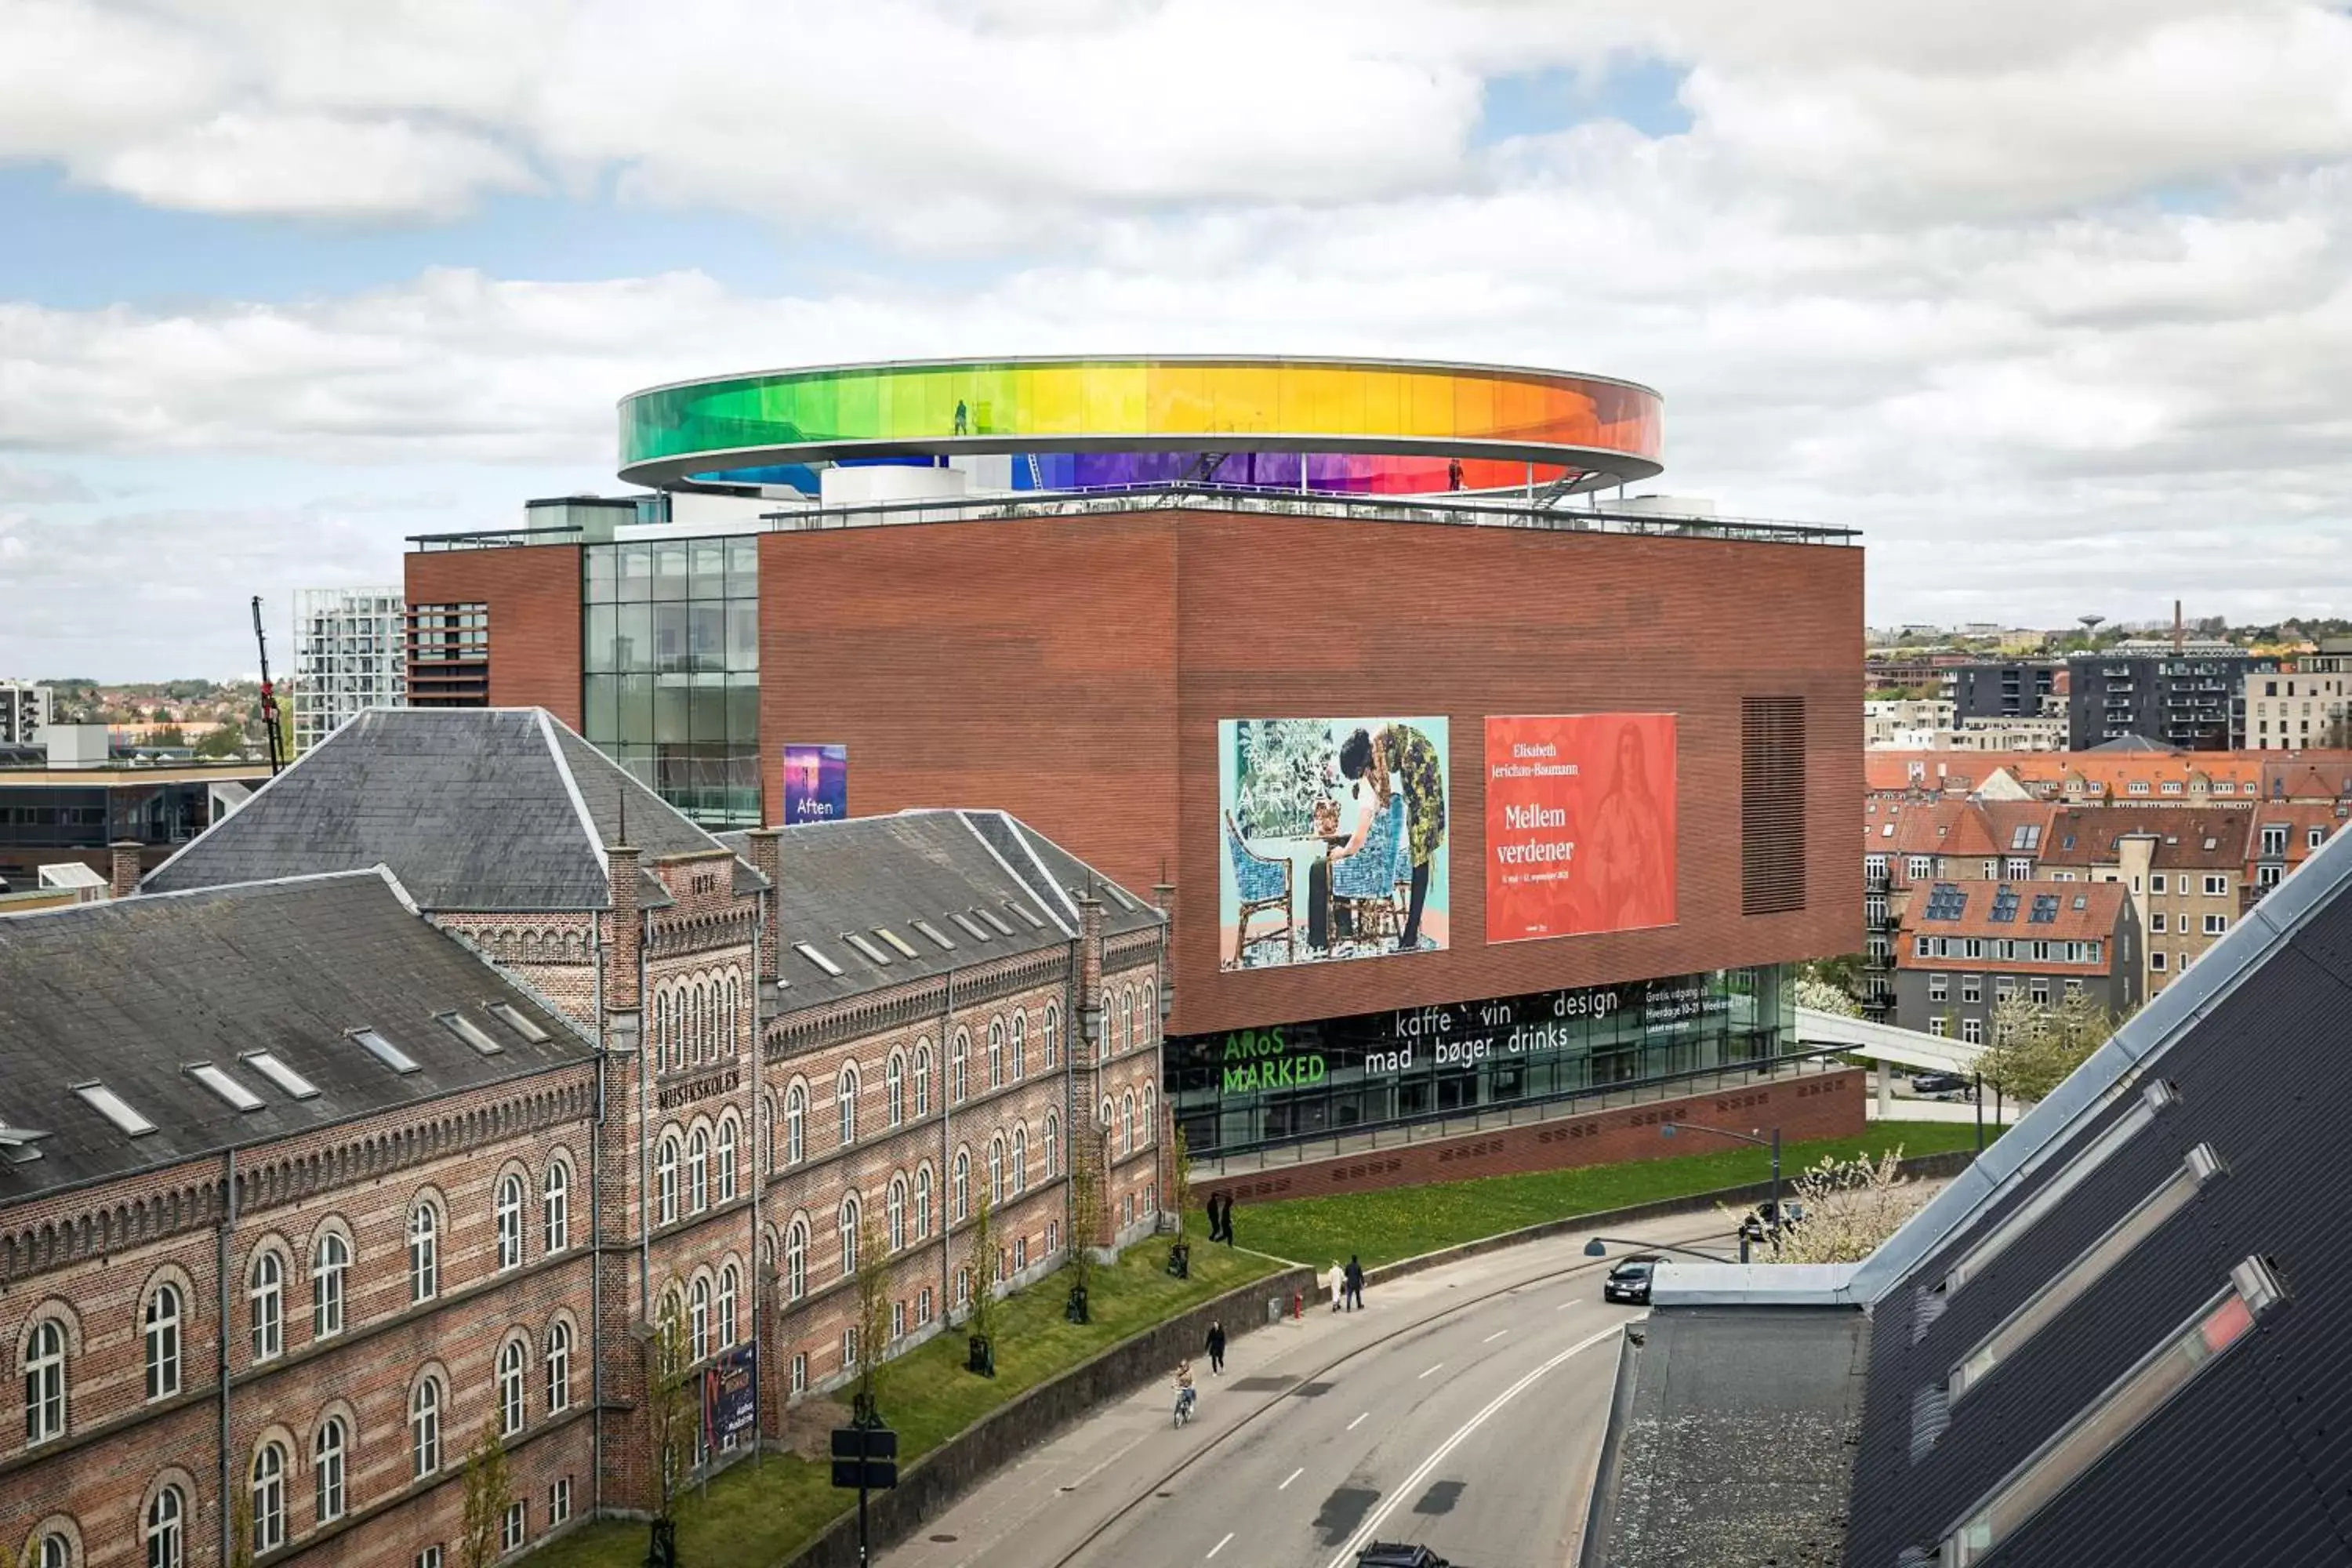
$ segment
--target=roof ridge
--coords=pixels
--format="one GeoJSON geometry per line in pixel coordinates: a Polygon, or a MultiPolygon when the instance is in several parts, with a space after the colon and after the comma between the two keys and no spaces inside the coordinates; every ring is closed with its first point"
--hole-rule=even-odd
{"type": "Polygon", "coordinates": [[[567,756],[553,728],[553,717],[543,706],[530,710],[570,801],[583,830],[600,870],[609,883],[611,876],[611,866],[602,834],[588,809],[567,756]]]}

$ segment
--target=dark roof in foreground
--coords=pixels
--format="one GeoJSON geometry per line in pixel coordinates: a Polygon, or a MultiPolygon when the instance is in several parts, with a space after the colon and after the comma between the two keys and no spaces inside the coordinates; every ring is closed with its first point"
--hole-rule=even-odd
{"type": "Polygon", "coordinates": [[[60,1187],[221,1152],[406,1104],[593,1058],[592,1049],[568,1025],[410,909],[393,879],[377,869],[79,906],[0,918],[0,1126],[47,1131],[35,1160],[0,1159],[0,1205],[60,1187]],[[75,1090],[100,1083],[155,1129],[129,1134],[75,1090]],[[198,1063],[213,1064],[259,1105],[240,1110],[188,1072],[198,1063]],[[371,1028],[416,1064],[415,1072],[394,1071],[346,1032],[371,1028]],[[318,1090],[299,1098],[247,1058],[267,1051],[318,1090]],[[500,1047],[487,1055],[438,1021],[454,1011],[500,1047]],[[487,1006],[507,1004],[547,1037],[534,1041],[487,1006]]]}
{"type": "Polygon", "coordinates": [[[1642,1342],[1627,1347],[1604,1449],[1597,1510],[1583,1561],[1620,1568],[1713,1568],[1772,1563],[1787,1568],[1838,1563],[1843,1554],[1844,1507],[1870,1331],[1867,1316],[1852,1307],[1749,1309],[1660,1308],[1633,1330],[1642,1342]]]}
{"type": "MultiPolygon", "coordinates": [[[[721,848],[718,841],[541,709],[388,709],[360,713],[143,880],[144,890],[160,892],[385,865],[421,907],[436,910],[522,911],[600,910],[609,903],[606,845],[634,844],[646,860],[721,848]]],[[[671,901],[649,872],[640,879],[640,899],[649,906],[671,901]]],[[[739,859],[735,875],[740,889],[758,886],[757,874],[739,859]]]]}

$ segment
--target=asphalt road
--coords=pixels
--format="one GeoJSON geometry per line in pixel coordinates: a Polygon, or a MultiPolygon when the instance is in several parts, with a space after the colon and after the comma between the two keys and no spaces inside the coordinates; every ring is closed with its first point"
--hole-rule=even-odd
{"type": "MultiPolygon", "coordinates": [[[[1107,1409],[975,1490],[916,1538],[878,1558],[888,1568],[1329,1568],[1352,1566],[1355,1550],[1369,1539],[1422,1541],[1462,1568],[1562,1568],[1576,1552],[1611,1394],[1621,1324],[1640,1311],[1600,1300],[1604,1262],[1582,1257],[1582,1234],[1486,1256],[1369,1291],[1365,1311],[1334,1316],[1325,1303],[1310,1304],[1304,1321],[1261,1329],[1236,1339],[1222,1380],[1197,1363],[1202,1394],[1194,1423],[1173,1429],[1171,1390],[1153,1389],[1107,1409]]],[[[1717,1215],[1643,1225],[1638,1236],[1727,1252],[1737,1249],[1717,1215]]]]}

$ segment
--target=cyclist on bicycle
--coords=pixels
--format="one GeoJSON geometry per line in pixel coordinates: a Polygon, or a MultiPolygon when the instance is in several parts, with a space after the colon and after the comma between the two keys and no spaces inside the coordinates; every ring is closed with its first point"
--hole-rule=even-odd
{"type": "Polygon", "coordinates": [[[1196,1397],[1193,1376],[1189,1358],[1181,1359],[1174,1375],[1177,1418],[1181,1421],[1188,1418],[1196,1397]]]}

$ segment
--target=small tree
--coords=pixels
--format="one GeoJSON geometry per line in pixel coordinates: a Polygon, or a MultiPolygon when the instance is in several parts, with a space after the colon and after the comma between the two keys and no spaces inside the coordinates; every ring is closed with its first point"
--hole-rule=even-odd
{"type": "Polygon", "coordinates": [[[1825,979],[1804,975],[1799,977],[1795,984],[1794,998],[1798,1006],[1847,1017],[1860,1016],[1860,1005],[1844,986],[1825,979]]]}
{"type": "Polygon", "coordinates": [[[856,1408],[859,1419],[877,1420],[884,1382],[884,1363],[890,1348],[892,1265],[887,1250],[887,1237],[876,1221],[870,1205],[862,1208],[858,1230],[858,1264],[854,1279],[857,1301],[858,1362],[856,1408]]]}
{"type": "Polygon", "coordinates": [[[1074,1289],[1090,1295],[1095,1266],[1093,1242],[1099,1230],[1101,1215],[1101,1174],[1090,1140],[1081,1142],[1084,1133],[1073,1137],[1074,1148],[1067,1185],[1068,1200],[1069,1247],[1065,1267],[1070,1274],[1074,1289]]]}
{"type": "Polygon", "coordinates": [[[1171,1150],[1171,1168],[1168,1188],[1170,1201],[1175,1214],[1176,1239],[1181,1244],[1187,1241],[1189,1230],[1189,1211],[1192,1200],[1192,1186],[1189,1172],[1189,1147],[1184,1129],[1180,1125],[1174,1130],[1171,1150]]]}
{"type": "Polygon", "coordinates": [[[680,1292],[674,1285],[665,1295],[645,1347],[649,1445],[656,1463],[657,1503],[656,1521],[667,1523],[674,1518],[674,1503],[691,1465],[699,1415],[688,1342],[679,1303],[680,1292]]]}
{"type": "Polygon", "coordinates": [[[1827,1263],[1857,1261],[1867,1257],[1919,1208],[1925,1195],[1900,1169],[1901,1150],[1898,1146],[1874,1161],[1866,1156],[1847,1160],[1827,1158],[1799,1174],[1791,1184],[1791,1195],[1803,1205],[1803,1221],[1783,1228],[1778,1252],[1768,1260],[1781,1263],[1827,1263]]]}
{"type": "Polygon", "coordinates": [[[995,1300],[993,1291],[997,1246],[993,1231],[993,1205],[991,1194],[982,1193],[970,1235],[967,1266],[972,1275],[972,1297],[966,1321],[973,1336],[992,1345],[995,1300]]]}
{"type": "Polygon", "coordinates": [[[502,1554],[501,1525],[512,1500],[506,1455],[493,1418],[487,1418],[467,1458],[464,1471],[464,1500],[460,1557],[465,1568],[486,1568],[502,1554]]]}
{"type": "Polygon", "coordinates": [[[247,1484],[235,1486],[231,1505],[231,1535],[229,1568],[251,1568],[255,1559],[255,1523],[252,1490],[248,1479],[247,1484]]]}
{"type": "Polygon", "coordinates": [[[2042,1100],[2111,1037],[2119,1021],[2086,992],[2070,993],[2055,1005],[2016,996],[1997,1004],[1992,1019],[1992,1040],[1978,1060],[1978,1074],[2006,1095],[2027,1102],[2042,1100]]]}

